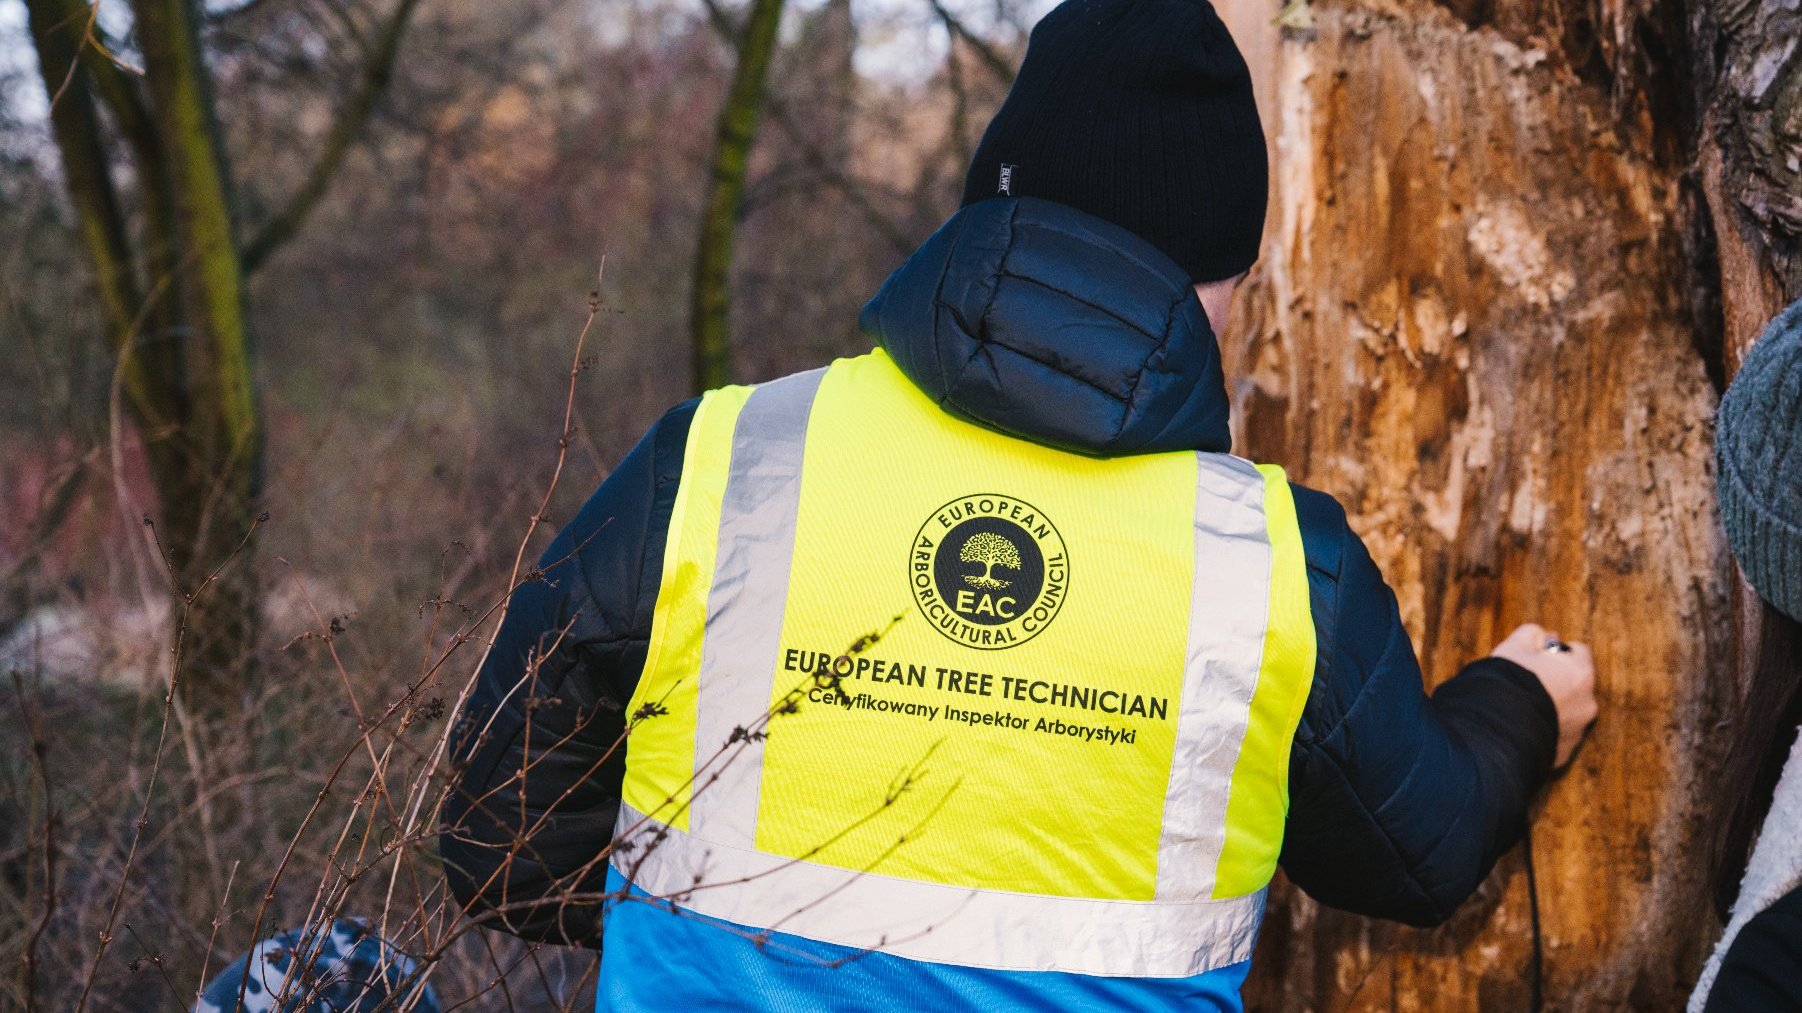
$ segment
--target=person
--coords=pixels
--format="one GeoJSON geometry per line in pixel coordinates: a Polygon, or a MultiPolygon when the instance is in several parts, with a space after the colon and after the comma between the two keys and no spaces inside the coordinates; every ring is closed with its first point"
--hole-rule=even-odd
{"type": "Polygon", "coordinates": [[[477,918],[527,938],[599,947],[602,1009],[1235,1009],[1275,868],[1324,904],[1422,926],[1444,921],[1523,833],[1528,803],[1595,716],[1590,652],[1528,625],[1428,695],[1394,596],[1334,500],[1231,455],[1220,347],[1233,289],[1256,259],[1266,209],[1267,159],[1248,69],[1221,20],[1204,0],[1068,0],[1035,25],[1019,76],[974,153],[961,208],[891,275],[860,315],[871,353],[752,387],[727,387],[676,407],[654,425],[544,553],[541,577],[518,588],[458,725],[442,849],[451,891],[477,918]]]}
{"type": "Polygon", "coordinates": [[[1690,998],[1694,1013],[1761,1010],[1802,1010],[1802,743],[1797,736],[1802,720],[1802,301],[1780,313],[1752,348],[1721,402],[1716,431],[1717,493],[1729,547],[1742,575],[1758,595],[1761,618],[1755,666],[1740,709],[1723,774],[1713,876],[1715,903],[1727,925],[1690,998]]]}

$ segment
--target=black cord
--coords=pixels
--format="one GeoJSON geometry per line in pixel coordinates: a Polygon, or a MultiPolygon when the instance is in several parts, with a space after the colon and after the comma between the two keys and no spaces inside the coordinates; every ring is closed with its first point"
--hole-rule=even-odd
{"type": "Polygon", "coordinates": [[[1532,948],[1530,968],[1530,1009],[1535,1013],[1539,1013],[1543,1008],[1543,940],[1541,926],[1538,894],[1532,848],[1531,829],[1530,823],[1523,839],[1523,853],[1527,882],[1532,938],[1532,948]]]}

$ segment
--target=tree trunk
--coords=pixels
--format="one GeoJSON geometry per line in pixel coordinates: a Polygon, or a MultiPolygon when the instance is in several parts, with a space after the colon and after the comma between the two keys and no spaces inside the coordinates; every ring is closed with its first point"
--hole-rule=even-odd
{"type": "MultiPolygon", "coordinates": [[[[1533,823],[1548,1009],[1678,1009],[1718,929],[1707,902],[1706,827],[1740,646],[1732,572],[1715,515],[1711,470],[1712,412],[1736,358],[1723,352],[1720,290],[1733,350],[1794,292],[1794,243],[1771,229],[1778,197],[1759,202],[1734,173],[1766,173],[1794,201],[1794,170],[1758,139],[1761,119],[1719,109],[1709,68],[1689,75],[1690,26],[1665,6],[1500,1],[1474,4],[1341,0],[1290,10],[1263,93],[1274,142],[1274,200],[1263,259],[1226,342],[1242,453],[1286,465],[1295,479],[1338,496],[1395,587],[1430,683],[1445,679],[1520,622],[1537,621],[1596,648],[1601,717],[1571,770],[1551,787],[1533,823]],[[1704,225],[1734,218],[1717,264],[1704,225]],[[1728,270],[1729,240],[1743,237],[1754,269],[1728,270]],[[1690,171],[1718,143],[1714,177],[1690,171]],[[1707,215],[1687,181],[1702,177],[1707,215]],[[1721,140],[1696,131],[1703,112],[1721,140]]],[[[1447,927],[1420,932],[1328,911],[1281,884],[1274,893],[1247,997],[1257,1009],[1529,1009],[1533,940],[1523,853],[1517,848],[1447,927]]]]}
{"type": "Polygon", "coordinates": [[[1695,0],[1692,19],[1697,37],[1694,48],[1704,58],[1701,103],[1705,111],[1697,166],[1707,206],[1706,228],[1717,249],[1721,307],[1725,322],[1724,349],[1727,368],[1733,369],[1767,321],[1788,304],[1802,297],[1802,51],[1802,11],[1793,6],[1738,0],[1695,0]]]}
{"type": "Polygon", "coordinates": [[[170,187],[174,248],[183,252],[174,267],[173,292],[182,327],[176,336],[182,366],[177,383],[162,391],[164,413],[181,418],[180,434],[166,461],[152,471],[162,506],[161,538],[174,565],[178,606],[188,605],[182,648],[194,697],[212,697],[247,671],[254,657],[259,615],[248,535],[261,482],[262,434],[244,311],[242,270],[233,225],[229,183],[198,32],[198,10],[192,0],[139,0],[133,5],[134,23],[143,49],[151,110],[170,187]]]}
{"type": "Polygon", "coordinates": [[[257,598],[247,544],[241,551],[259,482],[261,432],[243,316],[241,283],[224,172],[192,6],[179,0],[138,3],[133,16],[145,52],[149,102],[85,39],[90,25],[87,6],[71,0],[29,0],[28,11],[70,197],[89,259],[95,268],[109,343],[122,361],[123,396],[142,437],[160,507],[156,534],[169,563],[185,663],[182,677],[189,697],[216,701],[252,665],[258,625],[257,598]],[[134,251],[111,175],[113,153],[96,113],[97,96],[105,100],[137,160],[145,217],[141,252],[134,251]]]}
{"type": "Polygon", "coordinates": [[[225,704],[240,681],[253,673],[260,614],[250,535],[261,489],[262,429],[245,308],[244,275],[297,232],[324,193],[390,82],[402,36],[419,0],[398,0],[305,180],[280,211],[241,249],[234,220],[231,178],[217,125],[196,0],[132,0],[132,16],[145,64],[142,82],[120,70],[91,37],[94,13],[84,0],[26,0],[32,39],[51,106],[52,127],[83,247],[95,271],[106,335],[121,363],[123,397],[142,438],[158,500],[157,538],[170,568],[187,694],[200,703],[225,704]],[[111,169],[129,157],[136,174],[142,225],[128,228],[111,169]],[[104,131],[98,109],[104,102],[122,146],[104,131]]]}
{"type": "Polygon", "coordinates": [[[729,299],[732,253],[748,171],[750,153],[756,136],[783,7],[783,0],[752,0],[746,22],[738,36],[736,68],[719,119],[708,200],[703,212],[693,278],[691,313],[694,389],[698,393],[732,382],[729,324],[729,299]]]}

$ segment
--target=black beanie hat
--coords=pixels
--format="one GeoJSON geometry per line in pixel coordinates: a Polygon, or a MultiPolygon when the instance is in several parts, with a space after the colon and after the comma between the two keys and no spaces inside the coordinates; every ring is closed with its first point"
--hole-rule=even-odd
{"type": "Polygon", "coordinates": [[[1128,229],[1169,255],[1197,283],[1224,279],[1246,270],[1256,261],[1267,202],[1268,160],[1249,71],[1229,32],[1207,0],[1066,0],[1035,25],[1018,78],[977,148],[965,182],[963,205],[998,196],[1033,196],[1068,205],[1128,229]]]}

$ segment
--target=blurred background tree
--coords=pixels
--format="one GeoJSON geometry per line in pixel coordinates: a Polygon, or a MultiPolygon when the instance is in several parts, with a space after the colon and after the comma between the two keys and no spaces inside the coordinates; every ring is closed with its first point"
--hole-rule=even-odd
{"type": "Polygon", "coordinates": [[[733,242],[741,216],[750,154],[762,116],[764,99],[783,9],[783,0],[752,0],[743,25],[736,28],[717,6],[709,6],[709,14],[736,51],[735,70],[718,118],[718,130],[691,285],[694,392],[698,394],[730,383],[729,294],[733,242]]]}
{"type": "MultiPolygon", "coordinates": [[[[0,566],[0,692],[19,698],[0,712],[0,960],[0,1006],[23,1005],[28,977],[40,1008],[74,1008],[91,964],[94,1003],[142,1009],[177,1004],[145,952],[185,991],[248,944],[264,890],[274,885],[265,932],[305,917],[322,876],[354,865],[333,849],[383,837],[404,841],[400,894],[346,888],[332,900],[354,912],[409,910],[403,944],[417,952],[442,943],[443,908],[424,838],[395,824],[381,795],[319,789],[369,775],[358,727],[403,698],[410,737],[384,726],[381,754],[420,764],[420,728],[437,734],[478,651],[486,617],[555,457],[572,345],[604,257],[601,308],[575,404],[569,464],[532,555],[657,416],[693,389],[692,283],[749,4],[711,8],[654,0],[434,0],[424,3],[251,0],[187,8],[206,72],[203,100],[231,224],[247,387],[262,455],[230,526],[201,552],[223,563],[256,513],[271,514],[211,593],[240,610],[218,684],[232,718],[175,722],[159,754],[159,691],[170,647],[167,578],[138,518],[154,512],[166,546],[171,525],[150,442],[174,435],[139,418],[117,364],[144,361],[189,270],[154,272],[145,168],[97,82],[118,79],[148,108],[157,96],[136,9],[122,0],[69,4],[45,31],[23,0],[0,0],[0,566]],[[118,236],[99,236],[134,259],[123,319],[137,334],[121,356],[56,128],[65,107],[88,116],[114,198],[118,236]],[[49,87],[36,48],[44,35],[75,74],[49,87]],[[40,765],[26,715],[51,736],[40,765]]],[[[797,0],[775,18],[756,131],[746,143],[727,259],[729,380],[757,380],[862,350],[855,312],[884,276],[954,205],[967,155],[1041,6],[984,0],[957,7],[797,0]]],[[[514,979],[513,1009],[578,1005],[588,968],[489,938],[462,937],[436,974],[440,989],[466,997],[514,979]]],[[[230,456],[210,480],[215,520],[238,463],[230,456]]]]}
{"type": "MultiPolygon", "coordinates": [[[[272,216],[254,227],[242,223],[214,99],[213,62],[228,57],[209,44],[218,33],[196,0],[140,0],[129,5],[130,50],[105,36],[98,8],[76,0],[27,0],[30,33],[47,99],[50,123],[81,246],[92,270],[105,340],[117,359],[115,371],[136,428],[157,502],[155,553],[166,559],[188,696],[218,701],[231,682],[255,671],[259,600],[248,540],[262,487],[263,427],[244,292],[245,278],[299,230],[333,179],[390,80],[404,27],[418,0],[400,0],[371,31],[359,24],[356,9],[331,7],[365,53],[352,90],[325,136],[303,181],[272,216]]],[[[256,2],[221,15],[241,19],[256,2]]],[[[66,515],[67,503],[52,503],[52,518],[66,515]]]]}

